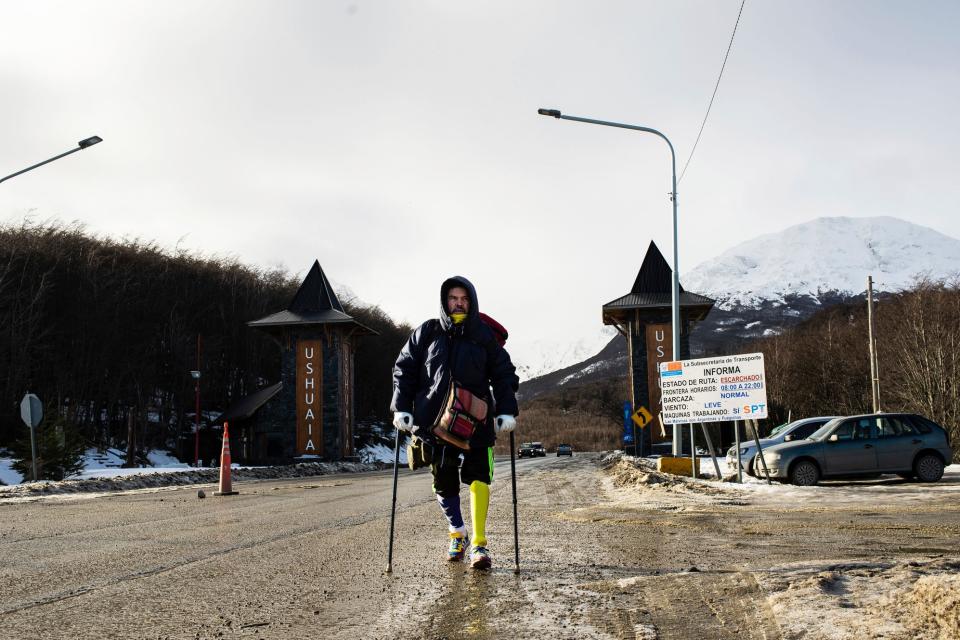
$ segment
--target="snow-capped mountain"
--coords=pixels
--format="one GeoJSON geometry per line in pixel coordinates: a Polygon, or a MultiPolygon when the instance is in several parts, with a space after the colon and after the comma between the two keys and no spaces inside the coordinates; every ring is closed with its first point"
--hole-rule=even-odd
{"type": "Polygon", "coordinates": [[[617,333],[616,328],[609,326],[603,326],[594,334],[582,338],[574,342],[566,342],[543,340],[528,342],[518,342],[508,348],[513,362],[517,368],[517,375],[523,381],[556,371],[585,360],[599,353],[612,339],[617,333]]]}
{"type": "MultiPolygon", "coordinates": [[[[867,275],[873,275],[875,292],[892,292],[911,287],[920,276],[936,279],[956,277],[960,272],[960,241],[935,230],[892,217],[851,218],[826,216],[741,243],[717,257],[703,262],[679,279],[685,290],[715,298],[716,304],[705,320],[696,326],[691,336],[691,352],[695,356],[734,351],[752,339],[781,333],[824,307],[865,297],[867,275]]],[[[551,372],[540,376],[528,375],[520,391],[526,400],[564,385],[579,384],[626,373],[626,340],[611,333],[606,346],[587,358],[551,370],[546,362],[539,370],[551,372]]]]}
{"type": "Polygon", "coordinates": [[[929,228],[891,217],[851,218],[825,216],[741,243],[715,258],[702,263],[681,278],[684,288],[715,298],[718,308],[728,310],[738,307],[758,307],[771,302],[785,304],[789,298],[799,296],[818,299],[827,294],[851,295],[864,293],[868,274],[873,276],[875,290],[889,292],[909,287],[919,275],[930,275],[936,278],[952,275],[960,269],[960,241],[929,228]]]}

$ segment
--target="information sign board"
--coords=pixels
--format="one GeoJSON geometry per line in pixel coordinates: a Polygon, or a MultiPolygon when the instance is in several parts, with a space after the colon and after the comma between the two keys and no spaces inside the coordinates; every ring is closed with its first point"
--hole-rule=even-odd
{"type": "Polygon", "coordinates": [[[763,353],[745,354],[660,363],[660,385],[662,397],[662,415],[664,424],[702,423],[750,419],[761,419],[767,417],[766,385],[763,353]]]}

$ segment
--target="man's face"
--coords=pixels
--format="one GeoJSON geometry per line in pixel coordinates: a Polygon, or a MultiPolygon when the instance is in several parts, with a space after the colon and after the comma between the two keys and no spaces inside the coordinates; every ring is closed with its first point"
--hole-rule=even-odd
{"type": "Polygon", "coordinates": [[[453,287],[448,292],[446,301],[448,313],[468,313],[470,301],[468,291],[462,287],[453,287]]]}

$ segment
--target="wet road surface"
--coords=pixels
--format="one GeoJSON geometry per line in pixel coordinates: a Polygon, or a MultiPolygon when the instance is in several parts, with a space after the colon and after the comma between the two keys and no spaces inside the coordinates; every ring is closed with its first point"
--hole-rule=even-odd
{"type": "Polygon", "coordinates": [[[850,487],[808,502],[782,501],[771,494],[691,499],[613,488],[596,455],[582,454],[571,459],[550,457],[517,462],[520,507],[521,573],[514,574],[509,461],[497,462],[488,527],[494,570],[475,573],[464,563],[445,562],[446,525],[431,493],[429,473],[401,471],[393,575],[385,574],[392,472],[241,483],[239,496],[197,498],[197,487],[188,487],[0,504],[0,638],[578,638],[783,638],[760,583],[770,566],[803,560],[926,557],[955,553],[960,534],[960,504],[949,490],[917,500],[918,485],[896,486],[892,502],[874,505],[835,499],[850,487]]]}

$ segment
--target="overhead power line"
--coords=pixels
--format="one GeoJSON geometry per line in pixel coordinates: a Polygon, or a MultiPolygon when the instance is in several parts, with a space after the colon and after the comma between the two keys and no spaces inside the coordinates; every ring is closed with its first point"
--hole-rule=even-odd
{"type": "Polygon", "coordinates": [[[681,173],[678,183],[682,180],[685,174],[702,135],[719,87],[723,74],[732,46],[744,5],[746,0],[742,0],[741,5],[728,46],[708,107],[693,147],[681,173]]]}

